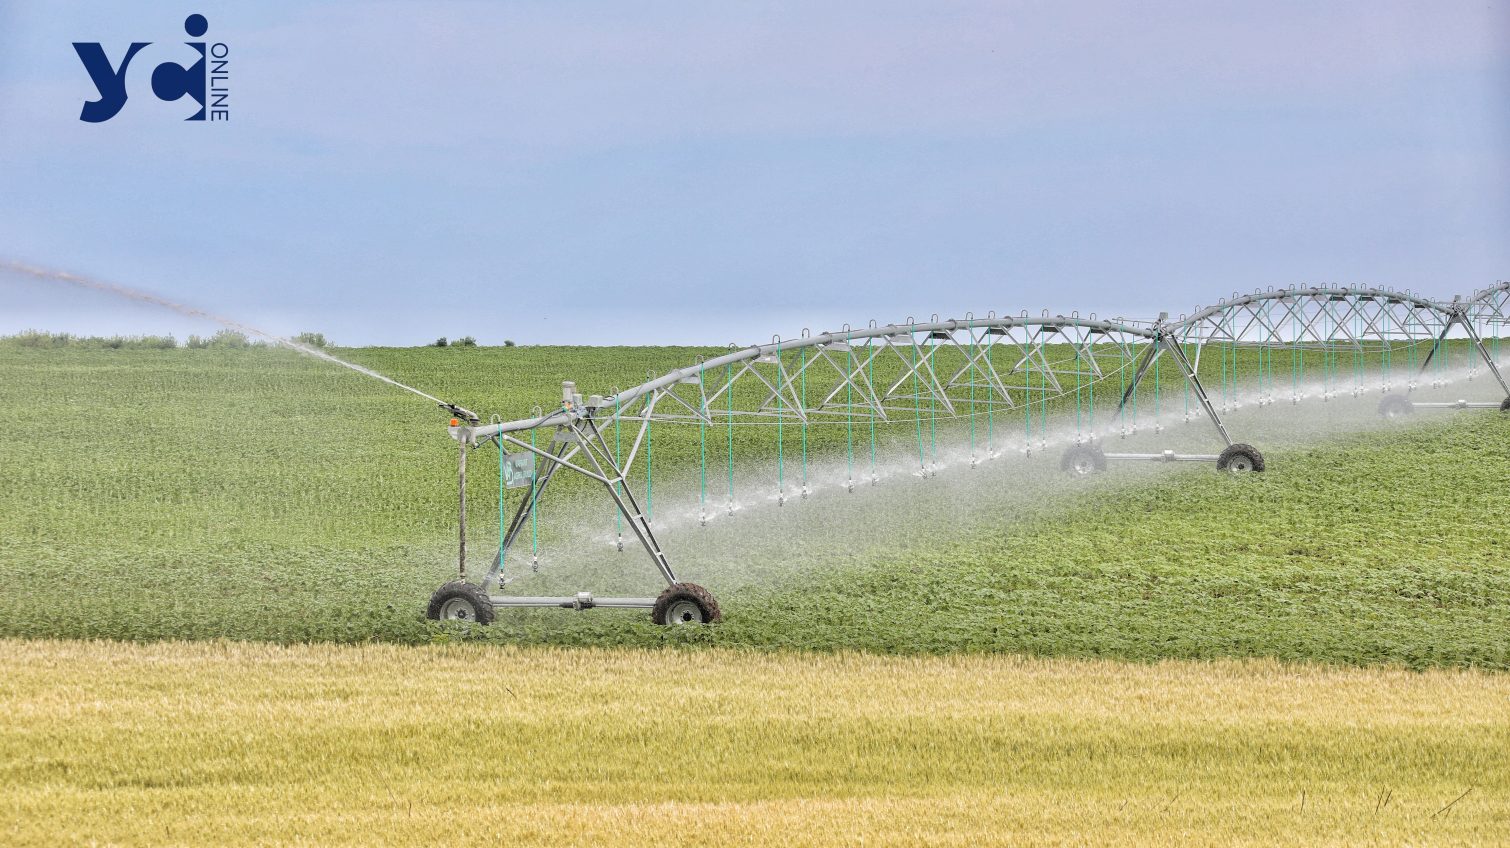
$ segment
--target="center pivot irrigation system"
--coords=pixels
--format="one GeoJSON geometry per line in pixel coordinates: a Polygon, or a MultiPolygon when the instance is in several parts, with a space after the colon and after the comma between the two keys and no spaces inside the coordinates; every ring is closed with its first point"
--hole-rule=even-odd
{"type": "Polygon", "coordinates": [[[970,466],[1012,447],[1028,455],[1048,450],[1049,415],[1073,423],[1076,434],[1060,462],[1073,475],[1103,471],[1111,460],[1210,462],[1231,473],[1264,471],[1264,456],[1251,445],[1234,441],[1222,416],[1245,402],[1264,405],[1379,391],[1381,416],[1395,417],[1426,408],[1510,408],[1510,388],[1496,362],[1510,316],[1510,282],[1446,302],[1375,288],[1288,288],[1234,296],[1189,315],[1146,322],[1062,315],[973,317],[850,328],[737,349],[611,394],[584,397],[567,381],[558,408],[520,420],[485,423],[464,407],[451,405],[450,435],[459,443],[459,577],[431,596],[430,618],[492,622],[497,607],[649,608],[656,624],[713,622],[722,617],[716,599],[705,588],[679,580],[650,520],[652,426],[696,427],[696,439],[681,440],[698,453],[700,524],[719,509],[735,512],[735,428],[758,428],[772,443],[777,462],[776,503],[809,496],[809,448],[818,441],[848,456],[846,490],[877,482],[878,438],[903,434],[916,445],[919,477],[937,473],[939,430],[969,437],[970,466]],[[658,597],[597,597],[586,591],[562,598],[505,595],[504,559],[527,525],[536,539],[539,503],[553,480],[563,469],[602,484],[617,513],[617,549],[624,549],[624,525],[668,586],[658,597]],[[480,582],[467,582],[466,473],[469,452],[489,443],[499,451],[499,549],[480,582]],[[1104,450],[1102,436],[1137,432],[1141,401],[1145,425],[1157,434],[1171,394],[1183,394],[1184,421],[1208,419],[1223,446],[1219,453],[1120,453],[1104,450]],[[1498,385],[1500,400],[1423,403],[1409,397],[1421,385],[1444,386],[1453,349],[1467,356],[1469,380],[1483,367],[1498,385]],[[709,496],[709,444],[726,456],[728,492],[709,496]],[[526,489],[511,518],[504,520],[505,488],[526,489]],[[1097,408],[1111,415],[1111,426],[1096,426],[1097,408]],[[790,466],[800,444],[800,475],[788,475],[790,466]],[[638,461],[643,463],[643,485],[630,479],[638,461]]]}

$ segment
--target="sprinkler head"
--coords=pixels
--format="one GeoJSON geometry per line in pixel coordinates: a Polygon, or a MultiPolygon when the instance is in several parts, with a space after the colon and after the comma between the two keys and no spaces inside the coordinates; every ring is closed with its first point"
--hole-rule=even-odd
{"type": "MultiPolygon", "coordinates": [[[[478,424],[481,418],[475,413],[465,408],[458,405],[447,403],[439,403],[440,407],[449,411],[455,417],[466,421],[470,424],[478,424]]],[[[455,422],[450,426],[458,426],[455,422]]]]}

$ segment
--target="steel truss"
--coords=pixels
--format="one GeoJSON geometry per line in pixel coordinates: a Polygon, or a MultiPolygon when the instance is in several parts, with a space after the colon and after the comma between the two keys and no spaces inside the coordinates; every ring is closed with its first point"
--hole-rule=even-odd
{"type": "MultiPolygon", "coordinates": [[[[907,422],[977,416],[985,410],[1018,409],[1068,395],[1116,377],[1122,409],[1159,361],[1170,362],[1227,449],[1221,454],[1098,454],[1101,459],[1226,461],[1235,450],[1240,461],[1229,467],[1262,471],[1262,458],[1252,448],[1235,442],[1199,375],[1203,353],[1209,348],[1268,348],[1376,351],[1430,344],[1407,388],[1412,389],[1451,338],[1465,338],[1509,399],[1510,388],[1483,339],[1499,339],[1510,320],[1510,282],[1449,302],[1432,301],[1410,293],[1371,288],[1291,288],[1237,295],[1189,315],[1147,322],[1044,314],[908,322],[814,334],[737,349],[609,395],[582,397],[568,381],[559,408],[526,419],[484,424],[458,406],[450,433],[461,444],[462,534],[459,569],[465,581],[465,471],[467,450],[489,442],[505,453],[527,452],[544,467],[513,515],[482,586],[501,585],[500,565],[558,471],[567,470],[603,485],[620,516],[669,588],[680,585],[676,574],[628,480],[654,423],[730,426],[792,422],[805,427],[827,423],[907,422]],[[526,436],[535,430],[553,433],[548,446],[539,448],[526,436]],[[632,433],[628,454],[621,454],[616,442],[632,433]]],[[[572,597],[531,598],[491,595],[495,606],[651,607],[652,598],[596,598],[585,592],[572,597]]],[[[1275,402],[1272,385],[1260,403],[1275,402]]],[[[1388,372],[1379,388],[1390,391],[1388,372]]]]}

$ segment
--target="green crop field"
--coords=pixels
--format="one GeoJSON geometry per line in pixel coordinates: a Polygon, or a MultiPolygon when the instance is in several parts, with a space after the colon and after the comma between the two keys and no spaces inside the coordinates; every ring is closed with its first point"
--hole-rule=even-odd
{"type": "MultiPolygon", "coordinates": [[[[886,501],[891,482],[850,495],[830,489],[809,502],[737,515],[699,541],[695,527],[670,537],[684,569],[718,593],[728,620],[713,630],[666,632],[635,613],[505,612],[491,629],[441,626],[422,619],[425,601],[454,570],[454,449],[439,411],[404,393],[326,363],[278,350],[52,350],[0,345],[0,512],[1,636],[60,638],[446,641],[465,638],[516,643],[653,645],[665,642],[898,652],[1000,651],[1129,658],[1263,656],[1328,662],[1510,667],[1510,566],[1506,561],[1510,420],[1491,411],[1443,413],[1403,429],[1334,436],[1267,447],[1272,473],[1234,479],[1203,466],[1115,468],[1108,484],[1082,488],[1056,476],[1056,457],[949,473],[911,486],[924,494],[886,501]],[[795,517],[838,502],[845,507],[808,526],[795,517]],[[949,478],[985,482],[951,490],[949,478]]],[[[342,355],[485,413],[521,415],[558,397],[562,378],[624,386],[714,351],[686,348],[351,349],[342,355]]],[[[624,574],[651,576],[642,554],[562,535],[549,520],[540,535],[541,583],[564,589],[614,587],[624,574]]],[[[497,534],[496,454],[477,451],[472,546],[489,556],[497,534]]],[[[614,521],[601,492],[564,480],[541,511],[568,511],[610,536],[614,521]]],[[[664,427],[654,434],[659,475],[694,481],[696,428],[664,427]]],[[[770,464],[770,435],[738,433],[740,461],[770,464]]],[[[812,455],[843,463],[843,427],[813,434],[812,455]]],[[[957,424],[940,441],[965,439],[957,424]]]]}

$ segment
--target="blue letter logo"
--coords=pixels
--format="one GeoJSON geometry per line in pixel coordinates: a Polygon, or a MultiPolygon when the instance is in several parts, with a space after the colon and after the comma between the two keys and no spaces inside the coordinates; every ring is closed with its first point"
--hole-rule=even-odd
{"type": "MultiPolygon", "coordinates": [[[[174,63],[166,62],[157,66],[152,75],[152,87],[154,94],[164,101],[174,101],[188,93],[200,106],[199,112],[185,120],[205,120],[205,45],[203,41],[185,42],[199,53],[199,60],[187,69],[174,63]]],[[[184,25],[186,33],[192,37],[202,37],[208,28],[206,17],[195,13],[187,18],[184,25]]]]}
{"type": "Polygon", "coordinates": [[[128,97],[125,86],[125,73],[134,55],[150,43],[132,43],[118,70],[111,66],[100,43],[73,43],[74,47],[94,83],[99,94],[99,99],[86,102],[81,110],[80,119],[87,122],[103,122],[115,116],[124,105],[128,97]]]}
{"type": "MultiPolygon", "coordinates": [[[[99,42],[87,42],[73,45],[97,89],[98,99],[85,102],[80,115],[81,120],[94,123],[107,121],[119,113],[127,101],[126,74],[129,64],[139,51],[149,46],[152,42],[133,42],[117,68],[112,66],[99,42]]],[[[206,44],[202,41],[184,42],[199,54],[199,59],[187,68],[173,62],[164,62],[156,66],[151,75],[151,85],[154,95],[164,101],[176,101],[187,95],[199,105],[198,111],[185,120],[203,122],[206,118],[206,44]]],[[[227,49],[218,42],[215,46],[216,66],[216,120],[229,119],[226,103],[228,91],[224,86],[227,49]]],[[[202,14],[192,14],[184,21],[184,30],[190,37],[199,38],[208,31],[208,21],[202,14]]]]}

